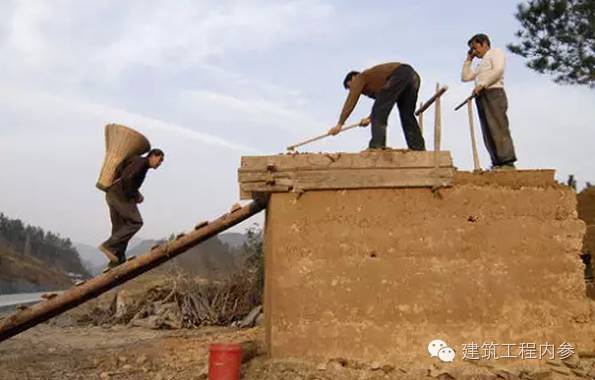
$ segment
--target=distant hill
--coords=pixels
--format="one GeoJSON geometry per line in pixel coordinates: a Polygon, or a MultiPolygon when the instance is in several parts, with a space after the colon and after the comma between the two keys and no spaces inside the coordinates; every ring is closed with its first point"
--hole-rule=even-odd
{"type": "MultiPolygon", "coordinates": [[[[0,249],[3,254],[3,258],[14,270],[9,272],[4,265],[2,269],[4,289],[12,287],[21,289],[30,285],[22,285],[22,280],[34,287],[43,284],[65,286],[64,276],[74,279],[81,278],[88,278],[90,274],[83,265],[79,254],[70,240],[50,231],[45,231],[40,227],[26,224],[18,219],[12,219],[0,212],[0,249]],[[20,272],[26,268],[34,273],[20,272]]],[[[41,288],[37,290],[47,290],[41,288]]]]}
{"type": "Polygon", "coordinates": [[[49,269],[44,261],[33,257],[20,255],[5,247],[0,247],[0,294],[6,294],[43,291],[56,290],[62,290],[68,288],[73,285],[73,280],[67,275],[59,270],[49,269]]]}
{"type": "MultiPolygon", "coordinates": [[[[243,246],[247,241],[246,234],[232,232],[218,235],[185,252],[168,263],[155,270],[160,273],[168,272],[174,269],[180,269],[189,274],[207,279],[217,279],[227,276],[240,268],[243,264],[245,257],[243,246]]],[[[87,270],[96,276],[107,266],[107,258],[95,247],[81,243],[74,243],[87,270]]],[[[143,255],[155,245],[165,242],[167,240],[143,239],[136,238],[131,240],[126,257],[143,255]]]]}
{"type": "MultiPolygon", "coordinates": [[[[229,245],[224,243],[217,237],[212,237],[206,241],[178,256],[166,264],[155,270],[159,272],[168,272],[175,269],[179,269],[188,274],[206,279],[220,279],[236,271],[239,267],[237,258],[232,249],[229,245]]],[[[140,256],[148,251],[156,244],[165,242],[165,240],[150,240],[148,239],[141,242],[127,251],[127,257],[133,256],[140,256]]]]}
{"type": "Polygon", "coordinates": [[[93,276],[97,276],[108,264],[108,260],[106,256],[96,247],[87,244],[81,243],[74,243],[74,247],[78,252],[81,259],[83,265],[88,272],[93,276]]]}
{"type": "Polygon", "coordinates": [[[222,242],[219,238],[215,236],[209,239],[179,256],[173,262],[186,272],[192,275],[211,280],[216,279],[221,279],[238,270],[235,256],[229,246],[222,242]]]}
{"type": "Polygon", "coordinates": [[[229,232],[227,233],[223,233],[219,235],[218,236],[219,240],[233,248],[240,248],[247,240],[246,235],[242,233],[233,232],[229,232]]]}
{"type": "Polygon", "coordinates": [[[166,240],[162,240],[146,239],[144,240],[139,240],[134,244],[129,244],[129,246],[126,254],[128,258],[130,255],[139,256],[145,253],[151,249],[155,244],[162,243],[166,240]]]}
{"type": "MultiPolygon", "coordinates": [[[[74,246],[78,252],[83,264],[83,265],[92,276],[97,276],[105,269],[108,263],[107,257],[96,247],[83,243],[76,243],[75,241],[74,246]]],[[[149,249],[156,241],[152,240],[145,240],[138,238],[132,238],[129,245],[128,255],[132,255],[139,256],[149,249]]]]}

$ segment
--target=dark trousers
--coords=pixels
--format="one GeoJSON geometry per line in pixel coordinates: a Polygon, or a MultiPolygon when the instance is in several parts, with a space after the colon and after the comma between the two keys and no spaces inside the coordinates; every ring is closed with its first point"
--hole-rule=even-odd
{"type": "Polygon", "coordinates": [[[120,260],[124,260],[128,243],[135,233],[139,231],[143,224],[142,218],[138,209],[136,201],[127,199],[119,189],[116,185],[107,191],[106,200],[109,208],[112,227],[111,237],[102,244],[105,248],[117,255],[120,260]]]}
{"type": "Polygon", "coordinates": [[[503,88],[484,89],[476,99],[478,114],[482,130],[483,140],[491,158],[492,164],[496,166],[515,163],[516,159],[513,143],[509,128],[509,123],[507,115],[508,102],[506,94],[503,88]]]}
{"type": "Polygon", "coordinates": [[[404,64],[398,67],[388,78],[383,88],[377,93],[371,114],[371,124],[372,138],[369,144],[369,148],[382,148],[386,147],[386,132],[388,117],[396,102],[398,108],[402,126],[406,141],[409,149],[416,150],[425,150],[425,143],[416,118],[414,114],[420,85],[420,77],[411,66],[404,64]]]}

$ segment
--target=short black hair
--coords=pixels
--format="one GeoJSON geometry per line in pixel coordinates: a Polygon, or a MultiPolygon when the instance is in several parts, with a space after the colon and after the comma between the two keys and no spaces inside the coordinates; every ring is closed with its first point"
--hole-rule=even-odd
{"type": "Polygon", "coordinates": [[[153,156],[164,157],[164,152],[160,149],[156,148],[152,148],[147,154],[147,157],[153,156]]]}
{"type": "Polygon", "coordinates": [[[360,72],[356,71],[350,71],[346,76],[343,82],[343,85],[346,90],[348,87],[348,82],[355,76],[360,74],[360,72]]]}
{"type": "Polygon", "coordinates": [[[491,46],[489,37],[486,34],[480,33],[475,35],[467,42],[468,46],[471,46],[473,42],[475,42],[483,45],[483,44],[487,42],[488,47],[492,47],[491,46]]]}

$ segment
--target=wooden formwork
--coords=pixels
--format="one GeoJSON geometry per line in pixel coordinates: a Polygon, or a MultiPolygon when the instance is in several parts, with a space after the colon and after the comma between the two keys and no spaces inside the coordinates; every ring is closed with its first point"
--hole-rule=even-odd
{"type": "Polygon", "coordinates": [[[255,194],[277,192],[340,189],[422,187],[446,187],[451,185],[455,171],[449,151],[440,151],[436,156],[434,152],[395,150],[372,150],[359,153],[284,154],[273,156],[250,156],[242,157],[241,166],[238,172],[241,199],[251,199],[255,194]]]}

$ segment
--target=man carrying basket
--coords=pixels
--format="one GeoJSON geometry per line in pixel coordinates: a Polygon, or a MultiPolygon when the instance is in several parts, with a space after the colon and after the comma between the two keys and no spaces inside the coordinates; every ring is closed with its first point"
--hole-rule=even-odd
{"type": "Polygon", "coordinates": [[[128,243],[135,233],[139,231],[143,224],[142,218],[136,204],[143,203],[144,197],[139,191],[149,168],[156,169],[160,166],[164,159],[164,152],[159,149],[151,149],[145,157],[139,156],[133,156],[123,162],[116,171],[115,182],[106,190],[106,200],[109,208],[112,227],[111,236],[98,247],[110,260],[109,266],[114,267],[126,261],[125,253],[128,243]]]}

